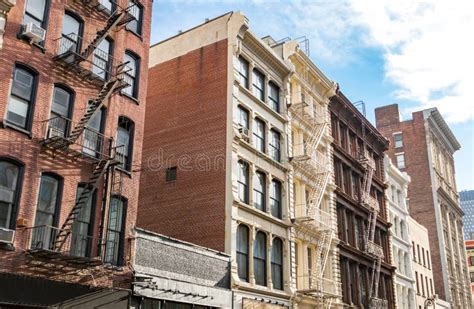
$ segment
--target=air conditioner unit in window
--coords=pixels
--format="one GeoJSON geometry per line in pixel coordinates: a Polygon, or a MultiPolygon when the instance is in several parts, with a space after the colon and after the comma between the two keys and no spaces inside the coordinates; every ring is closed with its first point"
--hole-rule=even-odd
{"type": "Polygon", "coordinates": [[[25,24],[24,29],[22,35],[28,37],[32,43],[38,43],[43,42],[45,38],[46,30],[37,25],[32,22],[25,24]]]}
{"type": "Polygon", "coordinates": [[[247,128],[240,126],[239,128],[239,132],[242,138],[243,139],[248,142],[249,140],[249,132],[248,128],[247,128]]]}
{"type": "Polygon", "coordinates": [[[8,229],[4,228],[0,228],[0,243],[12,244],[13,243],[15,231],[13,230],[8,229]]]}

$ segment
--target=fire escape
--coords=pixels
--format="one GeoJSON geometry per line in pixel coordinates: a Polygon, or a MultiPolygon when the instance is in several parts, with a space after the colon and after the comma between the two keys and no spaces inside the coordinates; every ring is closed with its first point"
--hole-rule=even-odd
{"type": "Polygon", "coordinates": [[[366,151],[362,151],[359,155],[358,162],[363,166],[364,172],[361,191],[362,205],[369,210],[368,224],[363,236],[363,245],[364,243],[366,253],[374,259],[370,281],[368,294],[369,308],[378,309],[383,309],[388,308],[387,301],[378,297],[378,292],[381,264],[384,257],[383,247],[374,242],[377,219],[379,212],[379,203],[377,199],[370,194],[371,190],[372,180],[376,167],[375,159],[366,151]]]}
{"type": "Polygon", "coordinates": [[[305,197],[305,203],[301,205],[295,205],[295,215],[293,219],[297,233],[301,237],[316,245],[315,258],[310,266],[309,283],[308,288],[298,289],[300,293],[318,298],[323,306],[329,306],[333,298],[337,295],[336,287],[333,281],[324,278],[324,272],[334,234],[332,223],[331,214],[321,209],[321,204],[330,176],[329,162],[327,156],[317,150],[327,125],[323,112],[319,113],[313,109],[302,93],[294,103],[289,108],[294,120],[304,127],[307,134],[304,135],[302,144],[295,144],[293,148],[293,155],[291,162],[294,168],[294,173],[308,184],[310,188],[305,197]]]}
{"type": "MultiPolygon", "coordinates": [[[[79,265],[97,265],[104,262],[105,248],[116,248],[117,244],[105,239],[91,237],[81,234],[75,235],[74,225],[83,210],[91,200],[94,192],[100,188],[103,179],[103,195],[110,201],[111,195],[121,195],[122,185],[121,173],[115,169],[124,163],[119,159],[122,145],[117,145],[113,139],[88,126],[91,119],[98,114],[102,107],[107,107],[112,96],[128,86],[127,77],[128,68],[126,63],[119,63],[106,51],[101,50],[98,46],[112,31],[118,31],[134,18],[130,11],[134,9],[135,4],[126,8],[118,8],[107,19],[105,27],[97,31],[95,37],[81,50],[79,42],[84,41],[75,34],[64,35],[58,40],[58,49],[54,59],[57,63],[66,69],[78,75],[81,79],[91,81],[99,86],[100,90],[96,96],[88,101],[87,107],[77,123],[64,117],[53,117],[43,122],[46,136],[39,141],[44,151],[54,156],[58,155],[74,161],[87,162],[91,164],[92,170],[88,181],[84,183],[73,207],[60,227],[43,226],[33,227],[31,235],[31,248],[29,252],[32,256],[59,261],[65,260],[69,263],[75,263],[79,265]],[[100,58],[108,60],[106,62],[96,60],[100,58]]],[[[102,210],[105,214],[105,205],[102,210]]],[[[99,10],[99,6],[94,7],[99,10]]]]}

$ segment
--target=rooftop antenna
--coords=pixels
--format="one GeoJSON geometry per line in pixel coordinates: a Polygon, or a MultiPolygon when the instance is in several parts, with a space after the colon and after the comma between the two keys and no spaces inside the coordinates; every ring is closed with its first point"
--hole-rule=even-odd
{"type": "Polygon", "coordinates": [[[357,101],[352,103],[364,116],[365,117],[366,117],[366,113],[365,102],[362,100],[357,101]]]}

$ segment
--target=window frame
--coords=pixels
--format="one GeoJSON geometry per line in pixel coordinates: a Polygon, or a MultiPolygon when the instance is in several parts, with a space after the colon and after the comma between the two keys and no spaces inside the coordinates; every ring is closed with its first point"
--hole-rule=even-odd
{"type": "Polygon", "coordinates": [[[11,206],[12,208],[10,216],[10,221],[7,227],[5,228],[13,230],[17,229],[16,228],[16,223],[19,211],[22,188],[25,167],[24,163],[14,158],[7,156],[0,156],[0,162],[5,162],[13,165],[17,167],[18,171],[18,175],[17,177],[15,189],[13,195],[13,202],[11,206]]]}
{"type": "Polygon", "coordinates": [[[12,127],[17,128],[30,134],[32,129],[33,122],[33,118],[36,102],[38,89],[39,73],[34,69],[29,66],[22,63],[15,63],[12,74],[12,80],[6,106],[5,117],[4,121],[7,125],[12,127]],[[15,75],[17,69],[25,71],[32,76],[32,81],[30,97],[28,101],[21,97],[13,93],[13,85],[15,81],[15,75]],[[27,101],[28,106],[25,120],[25,124],[26,125],[22,126],[11,121],[8,118],[9,107],[11,103],[10,99],[12,95],[18,100],[23,101],[27,101]]]}
{"type": "Polygon", "coordinates": [[[261,101],[265,103],[265,93],[266,95],[265,86],[265,77],[264,73],[260,70],[256,68],[255,67],[252,71],[252,94],[261,101]],[[261,87],[263,88],[259,88],[259,87],[256,83],[257,80],[261,81],[261,87]]]}
{"type": "Polygon", "coordinates": [[[125,26],[126,30],[131,32],[136,35],[140,37],[142,37],[143,31],[143,25],[144,11],[144,7],[139,1],[135,0],[129,0],[128,3],[129,6],[131,6],[132,1],[138,9],[139,11],[139,15],[137,20],[137,31],[128,27],[130,22],[125,26]]]}
{"type": "Polygon", "coordinates": [[[178,181],[177,180],[177,166],[172,166],[167,168],[166,167],[165,175],[165,179],[166,183],[170,183],[178,181]],[[174,175],[174,179],[172,179],[173,173],[174,175]]]}
{"type": "Polygon", "coordinates": [[[247,132],[250,128],[250,113],[248,109],[239,104],[238,107],[238,125],[243,128],[247,129],[247,132]],[[243,120],[243,115],[247,116],[246,117],[246,120],[244,124],[242,123],[244,119],[243,120]]]}
{"type": "Polygon", "coordinates": [[[249,272],[250,268],[249,265],[250,243],[250,229],[247,225],[243,224],[239,224],[237,228],[237,238],[236,243],[237,241],[236,250],[236,254],[237,272],[239,279],[245,281],[245,282],[249,282],[249,272]],[[239,231],[245,230],[247,234],[246,235],[246,241],[245,239],[246,247],[246,252],[241,251],[240,248],[241,249],[239,245],[240,241],[239,240],[241,235],[239,231]],[[242,267],[239,262],[239,256],[243,257],[245,261],[246,265],[245,266],[245,277],[241,277],[241,267],[242,267]]]}
{"type": "Polygon", "coordinates": [[[271,270],[272,284],[274,289],[280,290],[284,290],[284,277],[283,279],[284,273],[284,243],[282,239],[278,237],[276,237],[272,240],[271,257],[271,270]],[[280,263],[276,262],[274,258],[275,257],[274,255],[278,253],[274,251],[274,248],[276,248],[276,243],[277,241],[280,245],[280,263]],[[280,279],[277,286],[277,284],[275,274],[277,270],[277,268],[280,275],[280,279]]]}
{"type": "Polygon", "coordinates": [[[126,87],[120,91],[120,93],[135,100],[138,100],[139,89],[140,79],[140,75],[141,59],[136,53],[130,50],[126,49],[124,55],[124,63],[125,61],[125,55],[127,55],[131,58],[135,60],[135,75],[132,75],[127,72],[124,73],[126,77],[132,79],[133,81],[132,90],[132,94],[128,94],[128,93],[124,91],[129,87],[126,87]]]}
{"type": "MultiPolygon", "coordinates": [[[[39,20],[36,16],[34,16],[30,13],[27,12],[27,9],[28,1],[32,1],[34,2],[37,0],[26,0],[25,2],[24,13],[22,21],[22,25],[26,25],[25,18],[25,16],[29,16],[28,17],[41,23],[41,27],[45,30],[47,30],[48,21],[49,21],[50,1],[52,0],[45,0],[45,4],[43,14],[43,20],[39,20]]],[[[44,42],[45,41],[41,42],[44,43],[44,42]]]]}
{"type": "MultiPolygon", "coordinates": [[[[115,263],[110,263],[115,266],[123,266],[124,264],[125,250],[124,252],[125,247],[126,227],[127,214],[128,206],[128,200],[126,197],[118,195],[113,195],[110,203],[112,203],[112,199],[117,199],[121,201],[122,205],[122,220],[121,224],[122,230],[118,232],[120,237],[118,243],[118,249],[117,256],[115,260],[115,263]]],[[[104,250],[104,259],[107,264],[111,262],[107,260],[107,245],[109,240],[110,222],[110,206],[107,215],[106,239],[106,244],[104,250]]],[[[112,231],[117,233],[116,229],[112,231]]]]}
{"type": "Polygon", "coordinates": [[[263,286],[267,286],[267,258],[268,260],[267,253],[267,239],[268,237],[266,233],[260,230],[256,233],[255,237],[253,247],[254,245],[253,259],[255,284],[258,285],[263,286]],[[261,234],[262,238],[260,239],[263,243],[263,257],[257,256],[258,250],[256,250],[257,242],[259,241],[259,237],[261,234]],[[261,265],[259,264],[263,264],[263,278],[259,278],[257,275],[257,269],[256,265],[261,265]],[[259,280],[262,279],[264,280],[259,280]]]}
{"type": "Polygon", "coordinates": [[[268,86],[268,101],[270,108],[274,111],[278,113],[280,113],[280,93],[281,89],[280,88],[275,82],[271,81],[269,81],[268,86]],[[276,90],[277,94],[277,97],[275,98],[272,97],[272,90],[276,90]]]}
{"type": "Polygon", "coordinates": [[[272,179],[270,185],[270,192],[269,196],[270,202],[270,209],[272,216],[282,220],[282,183],[280,180],[276,179],[272,179]],[[274,186],[277,185],[276,187],[274,186]],[[275,196],[273,195],[276,194],[275,196]]]}
{"type": "Polygon", "coordinates": [[[245,204],[249,204],[250,202],[250,166],[247,162],[243,160],[239,160],[238,163],[238,169],[239,167],[237,183],[238,181],[238,192],[239,200],[245,204]],[[247,169],[246,170],[246,173],[242,173],[243,168],[247,169]],[[244,192],[245,196],[241,196],[241,191],[244,192]],[[245,179],[241,179],[243,175],[245,179]]]}
{"type": "MultiPolygon", "coordinates": [[[[67,137],[70,131],[71,122],[73,115],[75,99],[76,94],[74,90],[68,86],[64,84],[60,83],[55,83],[53,87],[53,94],[51,102],[50,112],[49,119],[58,118],[65,118],[66,120],[66,124],[64,130],[64,137],[67,137]],[[65,116],[61,115],[53,110],[53,107],[55,102],[54,97],[55,99],[56,88],[60,89],[68,93],[69,97],[68,108],[67,115],[65,116]],[[55,114],[54,116],[52,115],[55,114]]],[[[48,125],[51,126],[51,124],[48,125]]]]}
{"type": "Polygon", "coordinates": [[[271,130],[270,128],[270,139],[268,147],[270,157],[274,160],[278,162],[282,161],[281,160],[281,136],[282,136],[280,132],[272,128],[271,130]]]}
{"type": "MultiPolygon", "coordinates": [[[[93,63],[95,63],[97,57],[98,61],[106,62],[106,67],[104,70],[104,77],[101,76],[94,72],[93,73],[100,78],[106,81],[110,80],[111,75],[111,71],[113,64],[113,58],[114,46],[115,42],[111,37],[107,36],[107,37],[103,39],[109,43],[109,49],[108,51],[100,50],[108,54],[108,60],[103,59],[100,55],[98,55],[95,53],[98,48],[95,49],[93,53],[93,63]]],[[[91,70],[94,70],[94,67],[97,67],[97,65],[93,65],[91,70]]]]}
{"type": "Polygon", "coordinates": [[[393,136],[394,148],[402,148],[403,146],[403,133],[401,132],[396,132],[398,133],[393,133],[393,136]],[[401,138],[398,141],[397,137],[401,138]]]}
{"type": "Polygon", "coordinates": [[[118,143],[118,136],[119,128],[125,129],[124,127],[120,126],[121,122],[125,121],[129,124],[128,135],[129,136],[128,147],[127,152],[122,154],[125,158],[124,166],[120,166],[118,167],[126,171],[131,172],[132,168],[133,152],[134,143],[134,139],[135,123],[128,117],[122,115],[118,117],[117,130],[116,129],[117,134],[116,136],[117,146],[119,146],[118,143]]]}
{"type": "Polygon", "coordinates": [[[61,26],[61,38],[64,39],[66,38],[70,41],[72,41],[70,37],[66,36],[69,35],[62,32],[64,32],[64,16],[68,15],[77,21],[79,25],[78,33],[76,34],[77,36],[77,40],[75,41],[76,47],[76,53],[79,53],[82,49],[82,40],[84,33],[84,19],[78,14],[70,10],[66,9],[64,12],[62,25],[61,26]]]}
{"type": "Polygon", "coordinates": [[[238,73],[239,71],[239,80],[240,84],[243,84],[243,87],[247,89],[249,89],[250,85],[249,86],[250,72],[250,62],[246,59],[240,55],[238,58],[239,64],[238,73]],[[246,68],[246,72],[242,72],[242,68],[246,68]]]}
{"type": "MultiPolygon", "coordinates": [[[[80,216],[80,212],[76,217],[71,228],[71,236],[73,236],[74,228],[75,224],[88,224],[87,234],[81,234],[81,236],[85,236],[87,242],[85,250],[85,257],[90,257],[92,252],[93,240],[94,229],[95,223],[95,212],[97,205],[97,191],[96,189],[89,194],[93,195],[90,198],[90,214],[87,222],[79,220],[80,216]]],[[[82,188],[83,191],[86,186],[86,183],[78,183],[76,190],[76,198],[75,202],[77,203],[77,201],[81,193],[79,193],[79,188],[82,188]]],[[[71,240],[71,250],[73,250],[72,239],[71,240]]],[[[81,212],[82,210],[85,208],[81,208],[81,212]]]]}
{"type": "Polygon", "coordinates": [[[266,122],[261,119],[257,117],[254,119],[253,136],[253,143],[255,148],[259,151],[263,153],[266,153],[266,122]],[[258,126],[262,124],[262,136],[258,135],[257,130],[258,132],[258,126]],[[260,141],[260,145],[259,147],[259,143],[260,141]]]}
{"type": "Polygon", "coordinates": [[[38,194],[36,203],[35,216],[35,221],[34,225],[36,228],[36,221],[38,212],[38,208],[41,194],[41,185],[43,177],[47,177],[56,180],[58,184],[56,195],[56,199],[54,209],[52,227],[58,227],[61,208],[63,192],[64,182],[64,178],[56,173],[50,172],[43,172],[40,177],[38,189],[38,194]]]}
{"type": "Polygon", "coordinates": [[[398,169],[405,169],[406,167],[406,162],[405,153],[403,152],[401,153],[395,153],[396,165],[398,169]],[[403,158],[403,161],[399,161],[399,157],[403,158]],[[403,162],[403,165],[399,163],[403,162]]]}
{"type": "Polygon", "coordinates": [[[267,174],[260,170],[257,170],[253,176],[254,176],[253,185],[253,207],[261,211],[266,212],[267,208],[266,202],[267,198],[267,174]],[[258,194],[261,198],[261,203],[262,201],[261,207],[257,202],[257,196],[258,194]],[[261,186],[263,188],[257,188],[257,184],[261,186]],[[263,180],[263,184],[261,183],[263,180]]]}

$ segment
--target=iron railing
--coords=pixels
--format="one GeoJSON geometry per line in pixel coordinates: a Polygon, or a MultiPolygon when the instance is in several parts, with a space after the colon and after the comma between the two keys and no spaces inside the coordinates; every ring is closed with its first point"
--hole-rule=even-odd
{"type": "Polygon", "coordinates": [[[331,228],[332,224],[332,218],[331,214],[321,209],[316,206],[312,210],[309,200],[307,203],[297,204],[295,206],[295,218],[298,219],[300,218],[314,221],[315,228],[322,229],[331,228]]]}
{"type": "Polygon", "coordinates": [[[49,145],[53,148],[58,148],[63,146],[80,153],[86,156],[100,160],[113,158],[113,151],[115,147],[115,143],[113,139],[93,129],[86,126],[79,137],[71,143],[68,138],[70,132],[76,125],[73,121],[64,117],[58,116],[49,119],[42,122],[43,129],[46,134],[43,140],[44,145],[49,145]]]}
{"type": "Polygon", "coordinates": [[[383,259],[384,257],[383,247],[375,243],[374,241],[368,240],[367,243],[367,248],[366,250],[367,254],[368,254],[377,258],[379,258],[383,259]]]}
{"type": "Polygon", "coordinates": [[[60,233],[64,231],[59,228],[47,225],[30,227],[28,235],[30,246],[29,252],[33,254],[40,253],[43,257],[47,257],[49,253],[56,258],[58,253],[62,256],[70,258],[74,258],[86,260],[93,260],[108,264],[119,265],[121,257],[120,248],[121,248],[119,239],[110,240],[93,237],[79,232],[79,228],[76,232],[74,225],[72,230],[63,245],[59,249],[55,244],[56,238],[60,233]]]}
{"type": "Polygon", "coordinates": [[[374,297],[370,298],[369,307],[371,309],[388,309],[388,302],[387,300],[374,297]]]}
{"type": "Polygon", "coordinates": [[[302,293],[306,293],[310,294],[319,293],[333,295],[338,295],[339,291],[340,291],[341,283],[327,278],[321,278],[311,274],[302,275],[297,277],[297,290],[302,293]]]}
{"type": "Polygon", "coordinates": [[[366,152],[359,152],[358,155],[358,161],[361,165],[370,167],[371,168],[375,170],[376,166],[376,164],[374,158],[371,156],[365,151],[366,152]]]}

